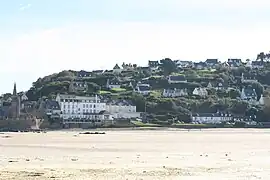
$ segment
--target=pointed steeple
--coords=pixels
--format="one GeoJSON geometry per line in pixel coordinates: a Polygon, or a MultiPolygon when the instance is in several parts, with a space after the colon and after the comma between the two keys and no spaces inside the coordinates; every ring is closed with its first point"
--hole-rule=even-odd
{"type": "Polygon", "coordinates": [[[14,83],[13,94],[13,96],[17,96],[17,94],[16,83],[14,83]]]}

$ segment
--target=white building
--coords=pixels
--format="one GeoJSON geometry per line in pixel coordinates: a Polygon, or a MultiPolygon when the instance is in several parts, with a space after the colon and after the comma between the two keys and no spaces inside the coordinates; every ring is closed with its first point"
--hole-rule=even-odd
{"type": "Polygon", "coordinates": [[[59,104],[62,112],[62,117],[64,120],[67,119],[95,119],[100,118],[100,119],[104,118],[99,116],[101,111],[105,111],[106,107],[106,104],[100,100],[100,98],[96,96],[94,97],[81,96],[71,95],[62,95],[58,94],[56,98],[56,100],[59,104]]]}
{"type": "Polygon", "coordinates": [[[164,98],[165,97],[176,97],[187,96],[188,94],[187,89],[180,89],[175,88],[171,89],[164,89],[162,94],[164,98]]]}
{"type": "Polygon", "coordinates": [[[121,88],[121,83],[120,82],[116,80],[111,80],[110,82],[110,79],[107,79],[107,83],[106,86],[108,89],[121,88]]]}
{"type": "Polygon", "coordinates": [[[204,97],[208,96],[208,93],[206,89],[207,88],[203,88],[200,87],[196,88],[193,90],[193,95],[200,96],[200,97],[204,97]]]}
{"type": "Polygon", "coordinates": [[[110,101],[112,102],[107,102],[106,107],[106,111],[107,111],[111,114],[113,118],[117,119],[121,118],[125,119],[136,118],[140,117],[141,112],[136,112],[136,106],[129,102],[125,101],[110,101]]]}
{"type": "Polygon", "coordinates": [[[149,84],[144,84],[138,83],[134,90],[134,91],[139,93],[143,95],[147,95],[151,92],[151,88],[149,84]]]}
{"type": "Polygon", "coordinates": [[[203,113],[201,114],[193,115],[192,117],[192,121],[195,122],[205,124],[218,124],[224,122],[228,122],[232,120],[233,120],[233,116],[231,114],[223,113],[213,113],[215,114],[209,113],[203,113]]]}

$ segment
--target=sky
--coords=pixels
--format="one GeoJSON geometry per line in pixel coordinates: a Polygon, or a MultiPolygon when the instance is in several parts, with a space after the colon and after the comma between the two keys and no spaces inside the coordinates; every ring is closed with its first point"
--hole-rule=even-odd
{"type": "Polygon", "coordinates": [[[15,81],[19,91],[26,91],[31,87],[32,83],[40,77],[64,70],[79,70],[110,69],[117,63],[136,63],[140,65],[146,65],[149,60],[159,60],[166,57],[173,59],[203,61],[209,58],[217,58],[222,61],[231,58],[254,59],[259,52],[270,52],[270,38],[270,1],[266,0],[163,0],[80,0],[73,1],[60,0],[14,0],[10,1],[0,1],[0,93],[11,92],[15,81]]]}

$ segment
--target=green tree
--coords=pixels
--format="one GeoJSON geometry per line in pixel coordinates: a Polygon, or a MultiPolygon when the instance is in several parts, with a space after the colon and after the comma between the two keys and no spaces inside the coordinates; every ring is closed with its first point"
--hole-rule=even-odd
{"type": "Polygon", "coordinates": [[[171,59],[167,58],[160,60],[160,68],[166,76],[169,75],[174,72],[177,72],[177,66],[171,59]]]}

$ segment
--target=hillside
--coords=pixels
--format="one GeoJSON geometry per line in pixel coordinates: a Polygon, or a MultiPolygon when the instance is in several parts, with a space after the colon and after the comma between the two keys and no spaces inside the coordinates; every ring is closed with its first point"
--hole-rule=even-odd
{"type": "Polygon", "coordinates": [[[214,113],[218,111],[230,113],[241,116],[254,116],[259,121],[267,121],[270,114],[270,110],[267,104],[265,105],[252,104],[240,99],[241,91],[245,86],[255,90],[258,98],[262,96],[268,98],[270,94],[269,88],[270,84],[270,62],[264,62],[264,68],[253,68],[249,67],[244,63],[236,68],[232,68],[220,63],[214,66],[207,66],[203,68],[193,67],[180,67],[173,61],[167,58],[159,61],[158,65],[151,67],[151,63],[148,67],[138,67],[134,65],[123,63],[121,71],[114,71],[121,67],[108,71],[95,71],[91,72],[83,71],[75,72],[77,71],[67,70],[40,78],[36,81],[27,93],[29,100],[37,101],[40,97],[54,98],[57,93],[70,94],[75,94],[87,96],[95,94],[99,94],[106,98],[131,100],[137,105],[137,111],[143,112],[146,110],[150,117],[155,121],[162,121],[162,123],[169,123],[167,119],[172,120],[175,116],[184,121],[188,122],[192,113],[214,113]],[[168,88],[173,89],[185,89],[188,94],[180,97],[172,98],[162,96],[163,90],[168,88]],[[151,94],[144,96],[134,92],[132,86],[135,87],[138,82],[149,84],[151,88],[151,94]],[[179,83],[170,84],[168,80],[169,75],[182,76],[187,80],[179,83]],[[207,89],[207,97],[201,97],[193,94],[194,88],[201,87],[207,89]],[[242,74],[251,76],[257,80],[241,82],[242,74]],[[116,82],[120,84],[121,88],[107,88],[108,82],[116,82]],[[74,90],[73,83],[81,87],[74,90]],[[222,88],[219,89],[217,84],[222,84],[222,88]]]}

